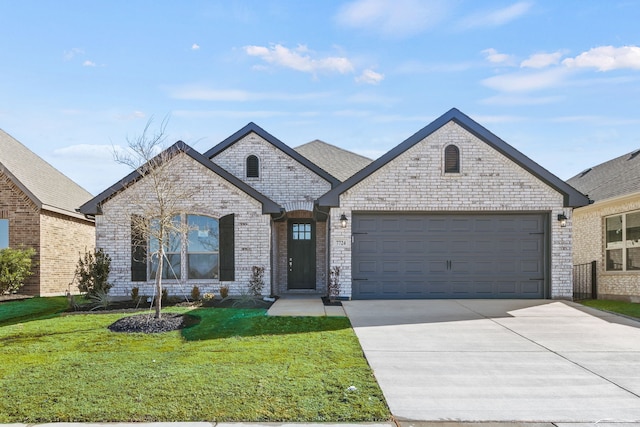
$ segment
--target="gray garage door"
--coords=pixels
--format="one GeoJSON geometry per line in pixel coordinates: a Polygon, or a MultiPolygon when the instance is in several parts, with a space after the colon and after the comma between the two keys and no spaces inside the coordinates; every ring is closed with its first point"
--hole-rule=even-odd
{"type": "Polygon", "coordinates": [[[356,299],[438,298],[545,298],[547,272],[546,257],[546,214],[441,214],[353,213],[352,276],[353,280],[352,297],[356,299]]]}

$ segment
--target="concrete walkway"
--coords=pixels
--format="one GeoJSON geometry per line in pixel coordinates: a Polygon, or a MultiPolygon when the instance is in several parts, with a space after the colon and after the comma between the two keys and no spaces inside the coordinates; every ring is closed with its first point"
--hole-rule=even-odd
{"type": "MultiPolygon", "coordinates": [[[[424,300],[420,301],[350,301],[343,304],[393,414],[398,420],[446,421],[506,421],[572,423],[640,422],[640,323],[568,302],[541,300],[534,301],[488,300],[424,300]]],[[[417,426],[429,425],[421,423],[408,423],[417,426]]]]}
{"type": "Polygon", "coordinates": [[[271,316],[346,316],[343,307],[339,306],[325,306],[320,297],[287,297],[279,298],[270,308],[267,314],[271,316]]]}

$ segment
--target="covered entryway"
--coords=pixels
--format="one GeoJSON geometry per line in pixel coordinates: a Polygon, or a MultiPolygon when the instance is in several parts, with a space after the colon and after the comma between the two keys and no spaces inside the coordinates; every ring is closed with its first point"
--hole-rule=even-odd
{"type": "Polygon", "coordinates": [[[352,299],[470,298],[547,298],[548,268],[548,214],[540,213],[515,214],[447,213],[361,213],[353,213],[352,242],[352,299]]]}

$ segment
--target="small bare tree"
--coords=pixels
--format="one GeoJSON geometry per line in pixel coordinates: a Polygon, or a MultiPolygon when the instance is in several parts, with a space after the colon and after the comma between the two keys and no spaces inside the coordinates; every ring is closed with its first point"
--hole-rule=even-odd
{"type": "MultiPolygon", "coordinates": [[[[150,261],[155,271],[155,318],[161,318],[162,276],[165,269],[170,270],[172,266],[166,252],[180,252],[180,248],[170,247],[181,242],[180,237],[188,232],[188,225],[180,219],[183,208],[197,189],[192,186],[186,189],[180,178],[180,171],[175,168],[171,161],[176,156],[184,152],[177,146],[165,149],[167,118],[165,118],[157,131],[150,130],[153,119],[148,121],[141,135],[134,138],[127,138],[128,150],[123,152],[114,151],[114,157],[116,162],[130,167],[141,176],[136,181],[142,188],[137,191],[125,191],[124,196],[131,211],[132,244],[133,248],[146,248],[146,261],[150,261]]],[[[131,188],[132,182],[123,184],[131,188]]]]}

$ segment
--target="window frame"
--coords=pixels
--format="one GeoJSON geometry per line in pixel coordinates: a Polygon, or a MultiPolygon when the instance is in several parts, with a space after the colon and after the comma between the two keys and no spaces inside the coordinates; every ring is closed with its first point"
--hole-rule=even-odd
{"type": "Polygon", "coordinates": [[[220,274],[220,219],[208,215],[192,214],[184,214],[188,229],[184,245],[185,258],[186,266],[187,280],[219,280],[220,274]],[[190,220],[192,218],[204,218],[215,221],[215,231],[218,235],[215,237],[217,244],[214,250],[209,251],[195,250],[190,249],[191,236],[192,232],[196,231],[201,232],[200,228],[197,230],[191,230],[192,226],[190,220]],[[191,259],[190,255],[216,255],[215,271],[212,277],[191,277],[191,259]]]}
{"type": "Polygon", "coordinates": [[[640,273],[640,265],[634,269],[629,263],[635,260],[640,261],[640,210],[614,214],[603,217],[603,249],[604,271],[607,273],[640,273]],[[635,220],[636,226],[630,228],[629,221],[629,216],[635,216],[635,220]],[[615,224],[610,225],[609,222],[614,221],[619,218],[619,227],[615,227],[615,224]],[[621,268],[613,268],[614,265],[619,265],[621,268]],[[635,256],[629,256],[632,250],[635,256]]]}
{"type": "MultiPolygon", "coordinates": [[[[221,269],[220,252],[220,219],[213,216],[195,213],[182,213],[173,217],[179,220],[180,224],[184,231],[179,233],[175,233],[171,238],[177,238],[179,242],[179,246],[171,250],[165,249],[165,258],[162,276],[162,280],[175,281],[173,282],[189,281],[220,280],[221,269]],[[213,220],[215,221],[218,235],[217,238],[217,250],[208,252],[189,250],[189,239],[191,231],[189,221],[190,217],[201,217],[213,220]],[[190,255],[197,255],[199,254],[215,254],[217,257],[216,269],[214,277],[202,278],[192,278],[190,275],[190,269],[189,265],[190,255]],[[175,257],[179,256],[179,264],[170,264],[171,256],[175,257]],[[169,274],[172,270],[168,268],[170,265],[179,265],[179,269],[174,269],[176,274],[169,274]]],[[[147,262],[148,278],[155,281],[155,266],[157,262],[157,255],[152,255],[147,262]]],[[[147,243],[149,250],[153,253],[157,248],[158,243],[152,237],[147,243]]]]}
{"type": "Polygon", "coordinates": [[[457,145],[453,144],[449,144],[444,147],[443,152],[443,175],[459,175],[461,172],[461,150],[457,145]],[[450,162],[450,156],[455,154],[455,166],[456,166],[455,170],[448,170],[447,166],[450,162]],[[450,153],[450,149],[456,150],[453,154],[450,153]]]}

